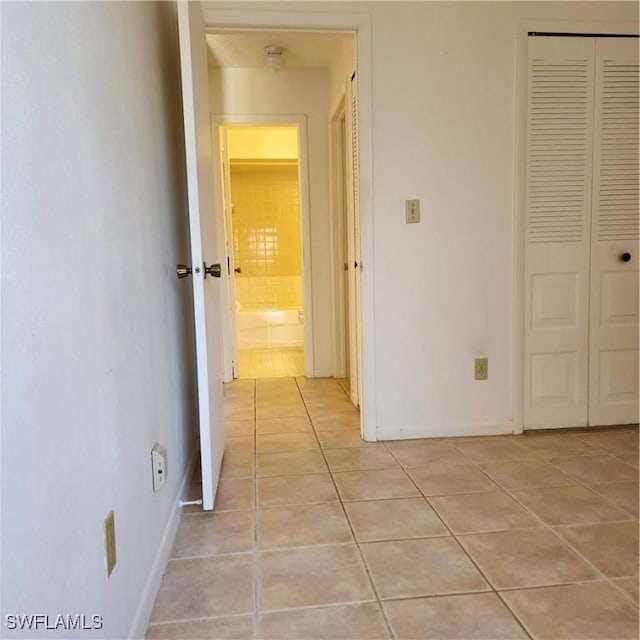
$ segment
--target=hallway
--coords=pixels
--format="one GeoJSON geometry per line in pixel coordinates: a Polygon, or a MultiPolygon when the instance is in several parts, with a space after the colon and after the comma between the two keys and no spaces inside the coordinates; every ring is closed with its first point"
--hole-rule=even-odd
{"type": "MultiPolygon", "coordinates": [[[[154,609],[146,638],[438,638],[638,638],[638,429],[632,427],[494,437],[421,440],[367,444],[359,438],[359,416],[338,381],[327,379],[279,378],[237,381],[225,387],[226,450],[214,513],[202,513],[195,507],[186,507],[154,609]]],[[[194,482],[191,496],[198,497],[200,487],[194,482]]]]}

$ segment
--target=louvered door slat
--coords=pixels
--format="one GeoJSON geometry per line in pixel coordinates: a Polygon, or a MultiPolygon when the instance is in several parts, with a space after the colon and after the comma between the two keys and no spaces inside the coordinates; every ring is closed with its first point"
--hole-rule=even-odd
{"type": "Polygon", "coordinates": [[[527,238],[529,243],[566,242],[583,242],[586,238],[590,193],[589,170],[589,157],[593,63],[590,53],[583,43],[561,39],[538,38],[530,41],[529,74],[527,180],[527,238]]]}

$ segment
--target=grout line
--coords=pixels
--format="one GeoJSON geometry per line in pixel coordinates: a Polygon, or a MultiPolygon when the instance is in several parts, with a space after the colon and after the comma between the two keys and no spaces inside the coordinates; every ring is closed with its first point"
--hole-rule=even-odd
{"type": "MultiPolygon", "coordinates": [[[[469,459],[471,464],[487,477],[496,483],[504,493],[510,497],[536,520],[541,524],[534,529],[548,530],[566,547],[585,563],[600,578],[587,582],[602,581],[609,581],[610,579],[602,572],[587,558],[575,548],[566,540],[565,541],[553,527],[566,526],[570,525],[552,525],[547,523],[515,495],[514,496],[513,491],[524,491],[528,489],[509,489],[495,480],[480,466],[482,463],[474,461],[461,450],[456,447],[463,455],[469,459]]],[[[535,587],[517,587],[495,591],[505,605],[527,632],[524,623],[520,621],[516,614],[511,608],[508,603],[500,594],[501,592],[512,591],[521,589],[538,588],[543,588],[550,586],[566,586],[570,584],[582,584],[588,581],[573,581],[553,585],[542,585],[535,587]]],[[[600,499],[604,501],[610,506],[615,506],[579,481],[575,478],[575,484],[561,486],[581,486],[588,489],[600,499]]],[[[611,524],[611,521],[601,522],[594,523],[576,523],[569,526],[587,526],[590,524],[611,524]]],[[[551,463],[547,459],[545,462],[561,472],[563,471],[551,463]]],[[[477,536],[485,532],[476,532],[477,536]]]]}
{"type": "MultiPolygon", "coordinates": [[[[467,557],[485,581],[488,586],[490,591],[496,595],[507,607],[507,609],[529,638],[533,636],[529,633],[524,624],[516,614],[506,604],[487,576],[467,550],[458,539],[457,535],[453,531],[428,498],[409,474],[401,465],[407,476],[412,483],[422,496],[455,541],[458,546],[467,557]]],[[[391,455],[399,462],[393,452],[387,447],[391,455]]]]}
{"type": "Polygon", "coordinates": [[[253,566],[254,608],[254,634],[256,638],[261,638],[260,605],[260,599],[261,567],[258,540],[258,508],[257,466],[258,462],[257,443],[257,383],[255,379],[253,382],[253,397],[254,413],[253,424],[254,428],[253,467],[253,492],[254,502],[253,515],[254,526],[253,549],[253,566]]]}
{"type": "MultiPolygon", "coordinates": [[[[342,511],[355,545],[361,565],[365,572],[369,581],[370,586],[374,595],[386,627],[389,634],[389,638],[395,638],[390,622],[382,605],[381,599],[367,564],[365,560],[358,540],[347,512],[341,495],[335,480],[334,474],[330,468],[324,450],[320,448],[325,463],[329,471],[329,475],[337,495],[342,511]]],[[[314,431],[319,447],[320,441],[312,419],[307,407],[303,393],[296,378],[295,381],[314,431]]]]}

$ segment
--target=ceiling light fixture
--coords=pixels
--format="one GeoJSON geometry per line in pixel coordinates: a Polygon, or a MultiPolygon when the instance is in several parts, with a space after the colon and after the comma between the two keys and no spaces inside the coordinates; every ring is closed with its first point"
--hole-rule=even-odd
{"type": "Polygon", "coordinates": [[[283,69],[285,65],[284,49],[281,47],[273,45],[269,45],[264,48],[263,64],[266,68],[275,72],[283,69]]]}

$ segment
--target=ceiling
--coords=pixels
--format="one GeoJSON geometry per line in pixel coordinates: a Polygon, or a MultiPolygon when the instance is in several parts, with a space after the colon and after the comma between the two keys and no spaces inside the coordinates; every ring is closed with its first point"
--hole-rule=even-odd
{"type": "Polygon", "coordinates": [[[238,31],[229,32],[213,32],[206,35],[210,64],[215,67],[262,68],[265,46],[272,45],[283,47],[285,56],[285,68],[305,70],[326,68],[330,66],[335,50],[341,46],[343,42],[354,37],[350,34],[283,31],[238,31]]]}

